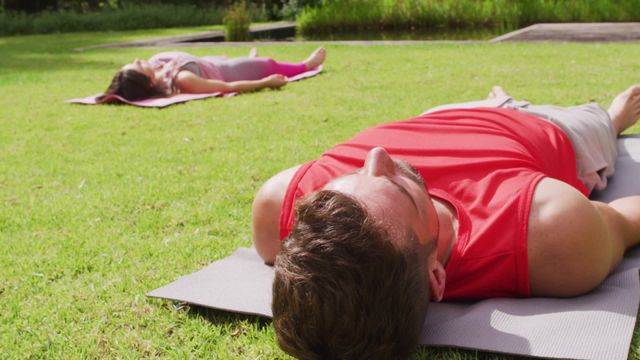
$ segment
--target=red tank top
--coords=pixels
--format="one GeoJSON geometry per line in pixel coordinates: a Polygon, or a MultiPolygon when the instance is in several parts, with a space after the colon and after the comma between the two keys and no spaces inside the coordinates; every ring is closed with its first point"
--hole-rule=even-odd
{"type": "Polygon", "coordinates": [[[568,137],[555,125],[515,110],[488,108],[446,110],[403,121],[383,124],[364,131],[347,141],[334,147],[319,158],[301,166],[288,186],[280,215],[280,235],[282,239],[289,234],[294,223],[294,204],[296,199],[321,188],[332,179],[361,167],[369,150],[376,146],[383,146],[391,156],[406,160],[416,168],[427,183],[430,195],[449,202],[456,210],[459,221],[459,228],[457,241],[446,266],[447,278],[444,299],[460,299],[530,295],[528,276],[527,237],[528,217],[535,187],[544,176],[567,182],[587,196],[587,188],[577,177],[574,150],[568,137]]]}

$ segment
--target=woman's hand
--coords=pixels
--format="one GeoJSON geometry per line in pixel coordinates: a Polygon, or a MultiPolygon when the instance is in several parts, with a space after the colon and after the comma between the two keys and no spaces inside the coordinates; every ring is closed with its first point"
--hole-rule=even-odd
{"type": "Polygon", "coordinates": [[[287,78],[282,75],[278,74],[274,74],[269,76],[262,79],[263,82],[264,80],[265,87],[274,88],[279,88],[287,84],[287,78]]]}

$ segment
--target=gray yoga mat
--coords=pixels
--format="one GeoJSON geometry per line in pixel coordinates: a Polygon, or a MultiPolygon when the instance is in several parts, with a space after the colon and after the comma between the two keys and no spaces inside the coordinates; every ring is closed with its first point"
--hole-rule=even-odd
{"type": "MultiPolygon", "coordinates": [[[[430,346],[446,346],[548,358],[589,359],[627,359],[634,329],[640,296],[640,283],[638,272],[640,265],[640,248],[628,253],[624,261],[602,285],[587,295],[568,299],[541,298],[521,299],[499,298],[467,303],[433,303],[426,318],[420,343],[430,346]]],[[[271,317],[271,287],[274,270],[262,263],[254,248],[240,248],[227,258],[215,262],[202,270],[180,278],[174,282],[150,292],[148,296],[175,300],[201,306],[236,312],[271,317]]],[[[610,180],[610,185],[606,191],[594,194],[593,198],[604,201],[609,201],[622,196],[640,194],[640,136],[627,136],[619,140],[620,155],[616,167],[616,173],[610,180]]]]}

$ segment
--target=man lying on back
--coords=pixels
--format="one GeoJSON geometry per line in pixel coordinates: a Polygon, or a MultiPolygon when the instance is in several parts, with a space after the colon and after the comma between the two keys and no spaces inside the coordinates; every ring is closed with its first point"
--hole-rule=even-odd
{"type": "Polygon", "coordinates": [[[640,242],[640,196],[628,197],[607,204],[587,199],[591,189],[603,189],[614,168],[617,135],[640,118],[640,85],[635,85],[616,96],[607,112],[594,103],[573,107],[537,106],[510,98],[501,87],[493,87],[489,100],[439,107],[413,119],[374,126],[329,150],[317,160],[281,172],[263,184],[253,203],[253,231],[255,247],[267,264],[275,264],[272,311],[279,345],[287,352],[300,358],[383,359],[408,357],[416,347],[429,301],[464,299],[543,296],[568,297],[583,294],[597,287],[620,262],[626,249],[640,242]]]}

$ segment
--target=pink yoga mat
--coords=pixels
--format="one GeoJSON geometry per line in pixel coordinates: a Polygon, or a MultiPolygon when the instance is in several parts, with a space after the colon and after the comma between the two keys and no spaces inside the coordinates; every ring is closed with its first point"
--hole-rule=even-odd
{"type": "MultiPolygon", "coordinates": [[[[135,101],[128,100],[116,95],[109,96],[106,101],[116,99],[126,104],[143,107],[151,107],[162,108],[173,104],[212,97],[230,97],[235,95],[238,93],[230,93],[212,92],[214,93],[194,94],[182,93],[170,97],[158,98],[154,98],[135,101]]],[[[66,100],[67,103],[72,103],[90,105],[102,104],[107,102],[97,102],[95,99],[103,94],[97,94],[83,98],[77,98],[66,100]]],[[[288,79],[288,82],[292,82],[312,77],[321,72],[323,67],[321,65],[315,69],[297,75],[288,79]]]]}

